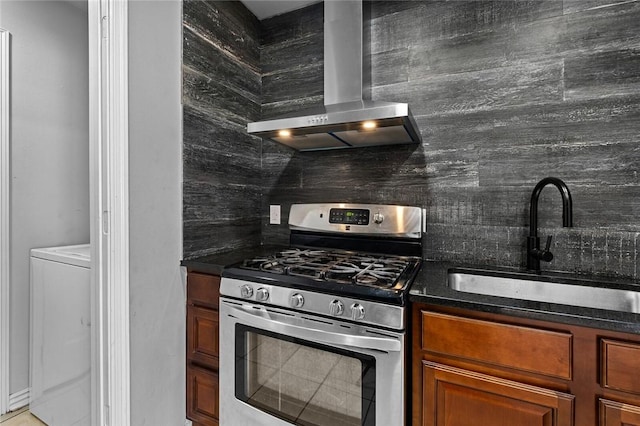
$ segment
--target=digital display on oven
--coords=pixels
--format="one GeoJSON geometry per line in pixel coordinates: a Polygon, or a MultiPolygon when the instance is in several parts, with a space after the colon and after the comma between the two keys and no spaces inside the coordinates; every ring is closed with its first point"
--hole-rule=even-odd
{"type": "Polygon", "coordinates": [[[341,224],[358,225],[368,225],[369,223],[370,211],[366,209],[346,209],[332,208],[330,210],[329,223],[341,224]]]}

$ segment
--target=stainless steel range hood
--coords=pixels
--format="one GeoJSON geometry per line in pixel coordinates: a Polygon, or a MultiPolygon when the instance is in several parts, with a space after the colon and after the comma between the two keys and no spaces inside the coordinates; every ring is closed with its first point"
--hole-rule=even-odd
{"type": "Polygon", "coordinates": [[[363,67],[363,10],[361,1],[340,1],[330,0],[324,2],[324,107],[301,111],[292,116],[282,117],[248,124],[247,129],[249,133],[268,138],[302,151],[399,144],[418,143],[422,140],[408,104],[403,103],[363,100],[363,89],[365,85],[365,72],[370,74],[370,67],[363,67]]]}

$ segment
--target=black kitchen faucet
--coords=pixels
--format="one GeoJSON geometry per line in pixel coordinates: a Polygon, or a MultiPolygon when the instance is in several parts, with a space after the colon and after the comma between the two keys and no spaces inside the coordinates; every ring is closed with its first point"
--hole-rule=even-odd
{"type": "Polygon", "coordinates": [[[530,271],[540,272],[540,260],[549,262],[553,259],[553,255],[550,251],[552,236],[547,236],[546,246],[544,250],[540,250],[540,239],[537,234],[538,222],[537,217],[539,196],[543,188],[549,184],[555,185],[561,193],[563,205],[563,210],[562,214],[563,222],[563,227],[572,227],[572,201],[570,192],[566,184],[560,179],[553,177],[546,177],[539,181],[532,193],[530,205],[530,234],[527,240],[527,269],[530,271]]]}

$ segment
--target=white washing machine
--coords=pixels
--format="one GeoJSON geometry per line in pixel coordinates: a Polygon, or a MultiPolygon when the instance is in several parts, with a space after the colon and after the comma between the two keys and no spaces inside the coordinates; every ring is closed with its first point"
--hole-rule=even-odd
{"type": "Polygon", "coordinates": [[[31,317],[30,390],[30,411],[49,426],[84,426],[90,424],[91,391],[90,356],[91,339],[90,324],[90,245],[81,245],[36,249],[31,249],[31,302],[30,313],[31,317]]]}

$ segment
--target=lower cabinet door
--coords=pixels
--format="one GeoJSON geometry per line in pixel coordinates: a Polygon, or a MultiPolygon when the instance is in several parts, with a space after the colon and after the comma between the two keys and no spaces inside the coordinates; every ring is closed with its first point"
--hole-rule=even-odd
{"type": "Polygon", "coordinates": [[[195,361],[217,369],[219,360],[219,314],[217,310],[207,309],[194,306],[187,306],[187,356],[189,360],[195,361]]]}
{"type": "Polygon", "coordinates": [[[480,425],[503,426],[573,426],[573,406],[574,396],[550,390],[427,361],[423,361],[423,426],[465,426],[480,425]]]}
{"type": "Polygon", "coordinates": [[[187,366],[187,417],[198,425],[209,426],[219,426],[219,392],[218,373],[191,365],[187,366]]]}
{"type": "Polygon", "coordinates": [[[600,419],[599,426],[640,426],[640,407],[604,399],[599,399],[599,417],[600,419]]]}

